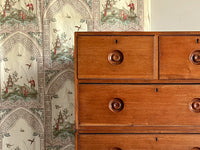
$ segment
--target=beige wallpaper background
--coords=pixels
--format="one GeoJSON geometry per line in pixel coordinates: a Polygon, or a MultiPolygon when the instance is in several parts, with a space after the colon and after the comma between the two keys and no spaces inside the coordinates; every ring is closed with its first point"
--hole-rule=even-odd
{"type": "Polygon", "coordinates": [[[79,31],[125,31],[148,30],[150,22],[149,11],[149,0],[1,0],[0,5],[0,96],[0,150],[74,150],[75,116],[74,111],[74,94],[74,32],[79,31]]]}

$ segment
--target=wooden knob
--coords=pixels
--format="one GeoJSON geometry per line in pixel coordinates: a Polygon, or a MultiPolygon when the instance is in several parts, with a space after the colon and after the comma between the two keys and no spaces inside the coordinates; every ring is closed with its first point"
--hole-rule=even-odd
{"type": "Polygon", "coordinates": [[[194,98],[191,103],[190,106],[191,110],[194,112],[199,113],[200,111],[200,98],[194,98]]]}
{"type": "Polygon", "coordinates": [[[200,150],[200,148],[199,147],[195,147],[190,150],[200,150]]]}
{"type": "Polygon", "coordinates": [[[117,65],[121,64],[123,60],[123,56],[122,52],[119,51],[119,50],[115,50],[111,52],[108,54],[108,59],[109,63],[113,65],[117,65]]]}
{"type": "Polygon", "coordinates": [[[123,150],[121,148],[115,147],[113,148],[110,149],[112,150],[123,150]]]}
{"type": "Polygon", "coordinates": [[[191,62],[196,65],[200,65],[200,50],[195,50],[197,51],[192,52],[190,58],[191,62]]]}
{"type": "Polygon", "coordinates": [[[119,112],[123,110],[124,106],[124,104],[122,100],[118,98],[113,98],[109,103],[109,107],[111,111],[115,112],[119,112]]]}

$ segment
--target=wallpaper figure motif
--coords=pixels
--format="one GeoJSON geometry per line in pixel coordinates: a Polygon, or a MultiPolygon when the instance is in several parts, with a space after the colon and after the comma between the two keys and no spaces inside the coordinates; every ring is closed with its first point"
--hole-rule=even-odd
{"type": "Polygon", "coordinates": [[[1,120],[0,125],[1,136],[0,137],[0,149],[5,150],[44,150],[44,130],[43,125],[40,119],[36,116],[29,110],[21,107],[17,108],[12,111],[5,117],[1,120]]]}
{"type": "Polygon", "coordinates": [[[51,106],[51,113],[49,117],[50,118],[51,116],[51,126],[49,130],[48,129],[48,134],[50,134],[47,139],[47,141],[49,141],[48,149],[62,149],[67,146],[72,145],[74,145],[75,131],[75,123],[74,102],[74,70],[69,68],[64,71],[59,72],[54,79],[48,84],[51,85],[47,88],[48,90],[48,95],[52,95],[49,98],[51,106]]]}
{"type": "Polygon", "coordinates": [[[37,24],[37,19],[35,11],[36,1],[32,2],[31,1],[27,1],[27,2],[23,0],[5,0],[0,3],[1,4],[0,19],[0,26],[4,24],[8,24],[8,25],[12,26],[16,23],[17,23],[21,24],[26,25],[30,23],[35,24],[37,24]]]}
{"type": "Polygon", "coordinates": [[[1,103],[0,108],[4,109],[9,108],[15,108],[19,106],[23,106],[27,108],[43,107],[43,91],[42,87],[44,82],[43,79],[44,78],[42,73],[43,69],[43,63],[41,55],[42,51],[35,39],[31,38],[28,34],[25,34],[21,32],[15,32],[2,41],[1,46],[0,57],[1,55],[0,62],[0,66],[1,78],[0,85],[1,91],[0,93],[1,97],[0,101],[1,103]]]}
{"type": "Polygon", "coordinates": [[[144,28],[144,12],[145,14],[144,7],[144,1],[148,1],[146,0],[101,0],[99,1],[95,0],[94,7],[97,9],[93,10],[94,16],[94,30],[97,31],[132,31],[143,30],[144,28]]]}
{"type": "MultiPolygon", "coordinates": [[[[67,61],[73,61],[74,57],[74,48],[72,47],[68,47],[67,45],[67,41],[70,40],[71,40],[71,38],[67,39],[67,36],[65,32],[60,35],[60,37],[58,34],[56,40],[53,44],[53,49],[51,51],[51,58],[52,62],[56,62],[54,61],[61,63],[65,63],[67,61]]],[[[54,30],[56,30],[55,28],[54,30]]]]}
{"type": "MultiPolygon", "coordinates": [[[[52,70],[48,69],[45,73],[45,81],[47,85],[48,92],[47,97],[49,101],[51,113],[47,119],[51,117],[51,129],[48,127],[47,131],[49,135],[46,140],[49,142],[47,146],[49,150],[59,149],[74,150],[75,128],[75,124],[74,95],[74,31],[88,31],[88,19],[84,18],[82,12],[80,15],[80,10],[84,10],[79,8],[80,6],[83,7],[82,2],[78,1],[74,1],[71,4],[67,3],[59,9],[59,13],[57,13],[50,18],[49,30],[50,32],[50,53],[52,66],[52,70]],[[78,4],[76,6],[73,4],[78,4]],[[66,71],[61,71],[64,69],[66,71]],[[57,70],[60,69],[60,71],[57,70]]],[[[49,7],[49,12],[50,12],[53,7],[49,7]]],[[[52,11],[58,9],[54,7],[52,11]]],[[[91,8],[87,6],[88,11],[91,8]]],[[[90,1],[87,1],[88,6],[90,1]]]]}
{"type": "Polygon", "coordinates": [[[40,148],[40,138],[39,133],[35,132],[27,123],[24,119],[20,118],[15,124],[7,133],[3,134],[3,140],[2,138],[3,144],[3,150],[39,150],[40,148]],[[20,125],[24,124],[23,125],[23,126],[20,125]]]}
{"type": "Polygon", "coordinates": [[[136,16],[137,6],[137,1],[135,0],[134,1],[132,0],[129,2],[127,0],[123,1],[117,0],[106,0],[103,5],[102,3],[101,18],[101,23],[104,24],[106,22],[110,24],[115,24],[116,22],[120,22],[124,24],[128,24],[128,23],[132,22],[136,24],[138,24],[137,15],[136,16]],[[118,7],[121,6],[121,8],[118,7]]]}
{"type": "Polygon", "coordinates": [[[74,58],[74,32],[77,31],[86,31],[87,29],[87,22],[86,20],[82,18],[82,16],[77,13],[70,5],[65,5],[60,11],[59,13],[54,16],[51,20],[50,25],[50,31],[51,38],[50,36],[51,52],[51,57],[52,63],[55,63],[56,62],[61,64],[69,62],[73,62],[74,58]]]}
{"type": "Polygon", "coordinates": [[[73,137],[75,133],[75,126],[74,105],[74,87],[73,80],[66,79],[66,80],[62,88],[57,92],[56,93],[57,97],[52,97],[52,116],[53,134],[53,138],[60,137],[64,139],[65,139],[68,137],[73,137]]]}
{"type": "Polygon", "coordinates": [[[2,102],[8,100],[14,102],[18,100],[22,100],[26,101],[33,100],[38,100],[38,96],[37,73],[37,64],[35,56],[31,56],[30,52],[25,49],[22,44],[17,44],[8,52],[6,56],[5,54],[2,64],[1,62],[2,67],[1,67],[3,71],[0,72],[3,76],[1,81],[2,89],[2,102]],[[12,60],[15,60],[15,63],[12,62],[12,60]]]}

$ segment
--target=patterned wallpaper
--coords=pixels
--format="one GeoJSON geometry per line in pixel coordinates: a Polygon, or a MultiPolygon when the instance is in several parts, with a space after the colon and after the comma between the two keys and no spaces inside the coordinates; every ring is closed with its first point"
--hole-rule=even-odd
{"type": "Polygon", "coordinates": [[[0,5],[0,92],[0,150],[74,150],[75,117],[74,102],[75,95],[74,86],[74,31],[123,31],[144,30],[145,24],[144,16],[147,16],[144,11],[145,1],[141,0],[1,0],[0,5]]]}

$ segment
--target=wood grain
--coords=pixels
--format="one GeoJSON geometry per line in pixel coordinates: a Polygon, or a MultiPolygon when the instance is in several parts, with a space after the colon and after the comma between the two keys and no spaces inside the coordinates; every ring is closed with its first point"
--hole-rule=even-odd
{"type": "Polygon", "coordinates": [[[154,39],[154,79],[157,80],[159,79],[159,35],[157,34],[155,34],[154,39]]]}
{"type": "Polygon", "coordinates": [[[116,79],[118,80],[114,79],[89,79],[91,80],[83,79],[79,79],[78,82],[79,84],[86,83],[104,83],[113,84],[117,83],[134,84],[200,84],[200,80],[198,79],[170,79],[166,80],[168,79],[151,80],[147,80],[141,79],[142,80],[137,79],[139,80],[129,79],[116,79]]]}
{"type": "Polygon", "coordinates": [[[148,134],[150,135],[144,134],[93,134],[87,135],[85,134],[80,134],[79,137],[79,146],[78,150],[111,150],[114,148],[119,148],[122,150],[193,150],[193,148],[199,148],[200,146],[199,139],[200,141],[200,135],[196,134],[185,134],[187,135],[179,134],[148,134]]]}
{"type": "Polygon", "coordinates": [[[79,122],[81,126],[146,126],[190,126],[194,125],[199,126],[200,122],[199,113],[192,112],[190,108],[192,100],[195,98],[200,98],[200,85],[129,85],[117,84],[113,85],[103,84],[80,84],[79,87],[79,122]],[[119,112],[114,112],[110,110],[109,105],[113,98],[118,98],[122,100],[124,104],[124,108],[119,112]]]}
{"type": "Polygon", "coordinates": [[[200,150],[200,144],[200,80],[200,31],[189,32],[79,32],[75,33],[75,78],[76,104],[75,108],[76,120],[76,150],[200,150]]]}
{"type": "Polygon", "coordinates": [[[181,134],[200,134],[200,126],[93,126],[95,125],[89,126],[81,126],[80,124],[79,129],[79,133],[91,134],[92,133],[102,133],[100,134],[110,133],[114,134],[116,133],[120,133],[125,134],[123,133],[138,134],[142,134],[140,133],[149,134],[156,134],[154,133],[163,134],[163,133],[172,134],[176,133],[181,134]]]}
{"type": "Polygon", "coordinates": [[[195,51],[200,49],[200,43],[197,43],[197,39],[200,38],[200,36],[160,36],[159,38],[160,44],[159,42],[160,48],[159,46],[160,58],[160,68],[159,66],[160,72],[160,79],[200,79],[200,65],[196,65],[191,62],[191,54],[195,51]]]}
{"type": "Polygon", "coordinates": [[[154,71],[153,73],[153,69],[154,53],[153,55],[154,47],[154,36],[140,36],[140,39],[136,36],[114,36],[116,37],[110,36],[79,36],[78,39],[78,77],[81,78],[118,78],[149,79],[153,79],[154,71]],[[115,50],[119,50],[123,55],[123,62],[118,65],[114,65],[108,62],[108,55],[115,50]],[[114,42],[117,38],[117,44],[114,42]]]}

